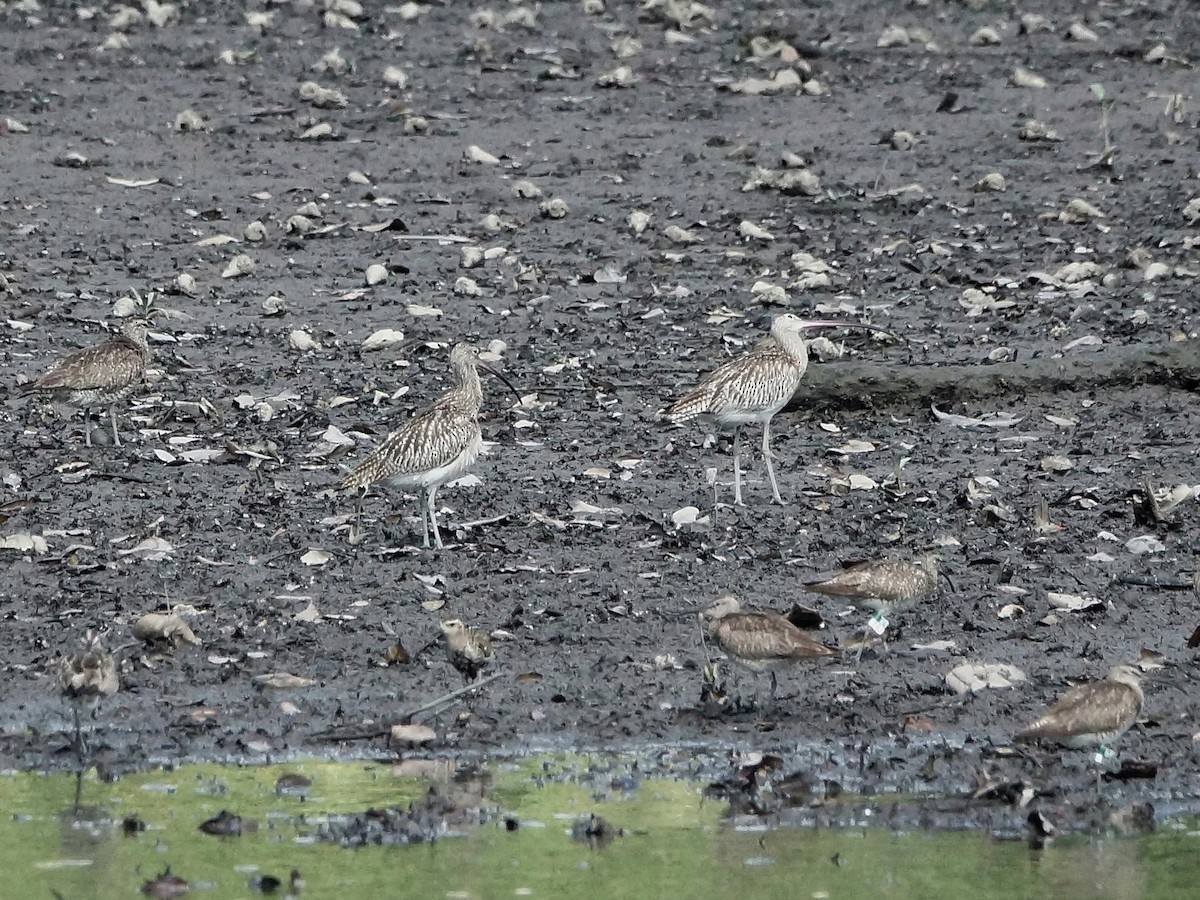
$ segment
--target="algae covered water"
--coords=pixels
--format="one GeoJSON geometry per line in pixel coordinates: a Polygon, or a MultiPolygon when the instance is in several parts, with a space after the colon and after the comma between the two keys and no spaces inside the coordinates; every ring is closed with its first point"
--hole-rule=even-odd
{"type": "Polygon", "coordinates": [[[130,775],[106,782],[95,776],[13,774],[0,779],[0,802],[7,814],[0,826],[0,867],[8,874],[0,895],[18,897],[109,898],[187,887],[190,895],[218,898],[262,895],[324,897],[689,897],[734,895],[799,898],[920,897],[1172,898],[1189,895],[1200,873],[1197,822],[1169,822],[1142,836],[1068,835],[1037,848],[1015,835],[1004,839],[975,830],[901,831],[884,827],[791,827],[778,817],[734,816],[729,803],[706,795],[704,783],[684,778],[638,778],[635,767],[609,767],[601,778],[561,777],[580,768],[580,757],[547,757],[464,767],[445,759],[396,764],[303,762],[285,766],[239,767],[195,766],[130,775]],[[425,809],[431,786],[442,804],[432,816],[409,815],[400,842],[392,846],[347,846],[389,833],[379,817],[364,826],[366,809],[425,809]],[[168,870],[177,881],[154,880],[168,870]]]}

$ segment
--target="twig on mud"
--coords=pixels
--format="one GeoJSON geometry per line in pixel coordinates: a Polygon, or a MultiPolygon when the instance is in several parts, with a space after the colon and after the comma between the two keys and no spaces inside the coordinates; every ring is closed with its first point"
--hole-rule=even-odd
{"type": "MultiPolygon", "coordinates": [[[[443,695],[401,715],[396,724],[410,724],[415,717],[457,699],[457,698],[504,676],[505,672],[500,672],[482,678],[472,683],[443,695]]],[[[364,731],[351,728],[334,728],[308,736],[310,741],[344,741],[367,740],[391,735],[391,726],[381,729],[377,728],[364,731]]]]}
{"type": "Polygon", "coordinates": [[[1171,581],[1160,581],[1157,576],[1149,576],[1126,574],[1115,579],[1115,583],[1124,585],[1139,586],[1171,591],[1180,591],[1193,590],[1193,582],[1171,581]]]}

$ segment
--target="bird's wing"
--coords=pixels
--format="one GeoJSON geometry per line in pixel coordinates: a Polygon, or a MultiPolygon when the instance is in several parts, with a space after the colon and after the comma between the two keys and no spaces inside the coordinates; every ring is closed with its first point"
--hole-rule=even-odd
{"type": "Polygon", "coordinates": [[[1072,688],[1047,709],[1042,717],[1019,733],[1018,737],[1064,738],[1087,733],[1103,733],[1121,730],[1131,716],[1136,716],[1140,709],[1141,701],[1137,691],[1129,685],[1111,681],[1100,681],[1072,688]]]}
{"type": "Polygon", "coordinates": [[[116,390],[141,379],[145,369],[145,359],[140,349],[125,339],[117,338],[102,344],[77,350],[65,357],[29,387],[33,390],[116,390]]]}
{"type": "Polygon", "coordinates": [[[835,655],[834,651],[810,639],[782,617],[755,613],[734,613],[723,617],[719,620],[715,635],[719,643],[728,650],[746,659],[757,660],[827,656],[835,655]]]}
{"type": "Polygon", "coordinates": [[[673,422],[684,422],[702,415],[717,414],[726,409],[753,410],[773,408],[786,401],[792,396],[792,383],[787,379],[769,377],[775,370],[790,372],[795,370],[796,363],[782,351],[766,351],[742,355],[730,360],[703,378],[695,388],[666,410],[666,417],[673,422]]]}
{"type": "Polygon", "coordinates": [[[422,472],[449,465],[479,436],[479,427],[475,418],[448,404],[436,404],[406,421],[389,435],[379,447],[341,482],[344,490],[360,487],[394,476],[422,472]]]}

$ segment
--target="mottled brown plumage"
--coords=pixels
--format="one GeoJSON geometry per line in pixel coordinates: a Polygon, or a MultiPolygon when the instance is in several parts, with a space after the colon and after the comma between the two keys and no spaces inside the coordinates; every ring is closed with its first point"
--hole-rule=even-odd
{"type": "Polygon", "coordinates": [[[340,487],[345,490],[364,489],[382,481],[401,489],[418,489],[425,547],[429,547],[429,530],[431,525],[437,549],[443,548],[434,505],[437,488],[465,473],[480,455],[483,437],[477,420],[483,396],[477,367],[489,368],[479,362],[477,349],[466,343],[459,343],[452,349],[451,360],[454,383],[451,389],[429,406],[415,414],[389,435],[375,451],[344,478],[340,487]]]}
{"type": "Polygon", "coordinates": [[[119,333],[99,344],[74,351],[63,358],[37,380],[21,387],[21,395],[38,393],[83,409],[85,418],[85,439],[87,447],[92,445],[91,407],[108,407],[115,446],[121,444],[117,427],[115,405],[143,382],[150,352],[147,340],[148,320],[135,317],[125,322],[119,333]]]}
{"type": "Polygon", "coordinates": [[[733,440],[735,503],[742,506],[741,483],[741,428],[748,423],[762,423],[764,427],[762,448],[775,502],[782,503],[772,463],[770,440],[771,419],[791,400],[808,366],[808,353],[802,334],[806,329],[839,325],[843,323],[803,320],[792,314],[784,314],[773,319],[770,333],[774,343],[768,346],[760,346],[727,362],[702,379],[698,386],[664,411],[666,419],[679,425],[699,418],[712,421],[720,429],[733,429],[733,440]]]}
{"type": "Polygon", "coordinates": [[[706,632],[734,663],[755,673],[769,671],[771,675],[771,696],[775,695],[777,684],[776,670],[790,666],[803,660],[836,656],[836,651],[812,640],[784,617],[774,613],[765,612],[743,612],[737,599],[730,595],[724,595],[716,600],[698,615],[706,632]]]}
{"type": "Polygon", "coordinates": [[[1144,696],[1140,684],[1140,674],[1134,666],[1120,665],[1112,668],[1105,679],[1077,686],[1064,693],[1039,719],[1016,734],[1017,741],[1047,740],[1075,749],[1107,746],[1119,739],[1134,723],[1141,712],[1144,696]]]}
{"type": "Polygon", "coordinates": [[[461,619],[448,619],[439,623],[443,633],[448,660],[464,677],[467,682],[475,681],[479,673],[490,661],[492,654],[492,638],[481,630],[467,626],[461,619]]]}
{"type": "Polygon", "coordinates": [[[893,557],[860,563],[828,578],[806,583],[805,588],[812,592],[843,598],[856,607],[886,616],[909,607],[922,598],[936,594],[938,590],[938,555],[934,551],[920,555],[911,561],[893,557]]]}
{"type": "Polygon", "coordinates": [[[64,696],[72,700],[78,700],[110,696],[119,690],[119,679],[114,658],[102,647],[100,637],[89,630],[82,640],[82,650],[59,659],[57,670],[59,686],[64,696]]]}

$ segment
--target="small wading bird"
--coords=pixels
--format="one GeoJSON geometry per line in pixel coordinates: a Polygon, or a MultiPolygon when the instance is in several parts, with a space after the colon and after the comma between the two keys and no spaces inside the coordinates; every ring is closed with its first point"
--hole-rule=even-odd
{"type": "Polygon", "coordinates": [[[1119,665],[1112,668],[1104,679],[1071,688],[1049,707],[1039,719],[1015,734],[1016,740],[1022,742],[1049,741],[1074,749],[1099,748],[1098,761],[1112,753],[1109,749],[1134,723],[1140,714],[1144,700],[1139,671],[1133,666],[1119,665]]]}
{"type": "Polygon", "coordinates": [[[461,619],[448,619],[440,622],[448,659],[455,669],[461,673],[467,682],[474,682],[483,668],[489,663],[492,655],[492,638],[481,630],[467,626],[461,619]]]}
{"type": "Polygon", "coordinates": [[[722,595],[697,615],[705,632],[734,663],[754,673],[769,672],[771,677],[771,697],[774,698],[777,690],[777,670],[788,667],[807,659],[826,658],[838,655],[836,651],[811,639],[784,617],[774,613],[742,611],[738,600],[731,595],[722,595]]]}
{"type": "MultiPolygon", "coordinates": [[[[909,561],[894,557],[860,563],[830,577],[804,584],[807,591],[842,598],[858,609],[874,614],[866,627],[881,637],[889,625],[888,618],[898,612],[911,607],[920,600],[938,593],[938,553],[929,551],[909,561]]],[[[861,658],[862,644],[858,651],[861,658]]]]}
{"type": "Polygon", "coordinates": [[[102,343],[76,350],[61,359],[41,377],[19,388],[19,395],[44,394],[53,401],[64,402],[83,410],[85,421],[85,444],[92,447],[92,425],[90,412],[93,407],[108,407],[114,445],[121,446],[114,406],[130,394],[143,382],[147,364],[151,356],[146,334],[151,325],[147,318],[137,317],[126,321],[118,333],[102,343]]]}
{"type": "Polygon", "coordinates": [[[57,677],[61,694],[70,701],[72,707],[76,746],[82,756],[83,746],[79,706],[86,700],[95,700],[115,694],[119,689],[120,685],[116,664],[112,655],[102,648],[100,637],[89,630],[82,640],[82,649],[72,654],[62,657],[57,664],[57,677]]]}
{"type": "Polygon", "coordinates": [[[361,489],[356,516],[361,518],[362,500],[371,485],[384,481],[399,489],[417,488],[419,495],[419,508],[422,521],[425,547],[430,547],[429,533],[432,528],[436,548],[443,548],[435,510],[435,496],[440,486],[461,476],[473,465],[481,451],[482,439],[478,418],[482,400],[482,388],[477,369],[481,368],[498,377],[520,399],[519,394],[503,376],[479,360],[477,349],[468,343],[458,343],[450,353],[454,385],[431,405],[416,413],[388,436],[376,450],[345,477],[341,484],[343,490],[361,489]]]}
{"type": "Polygon", "coordinates": [[[808,354],[803,332],[809,329],[829,327],[870,328],[852,323],[817,320],[803,320],[792,314],[785,314],[774,318],[770,331],[771,343],[763,344],[727,362],[702,379],[698,386],[665,410],[665,418],[675,424],[683,424],[698,418],[713,422],[720,430],[733,429],[733,449],[735,505],[743,505],[741,489],[741,432],[744,424],[763,423],[762,449],[775,503],[783,503],[772,464],[770,432],[772,419],[793,397],[807,369],[808,354]]]}

